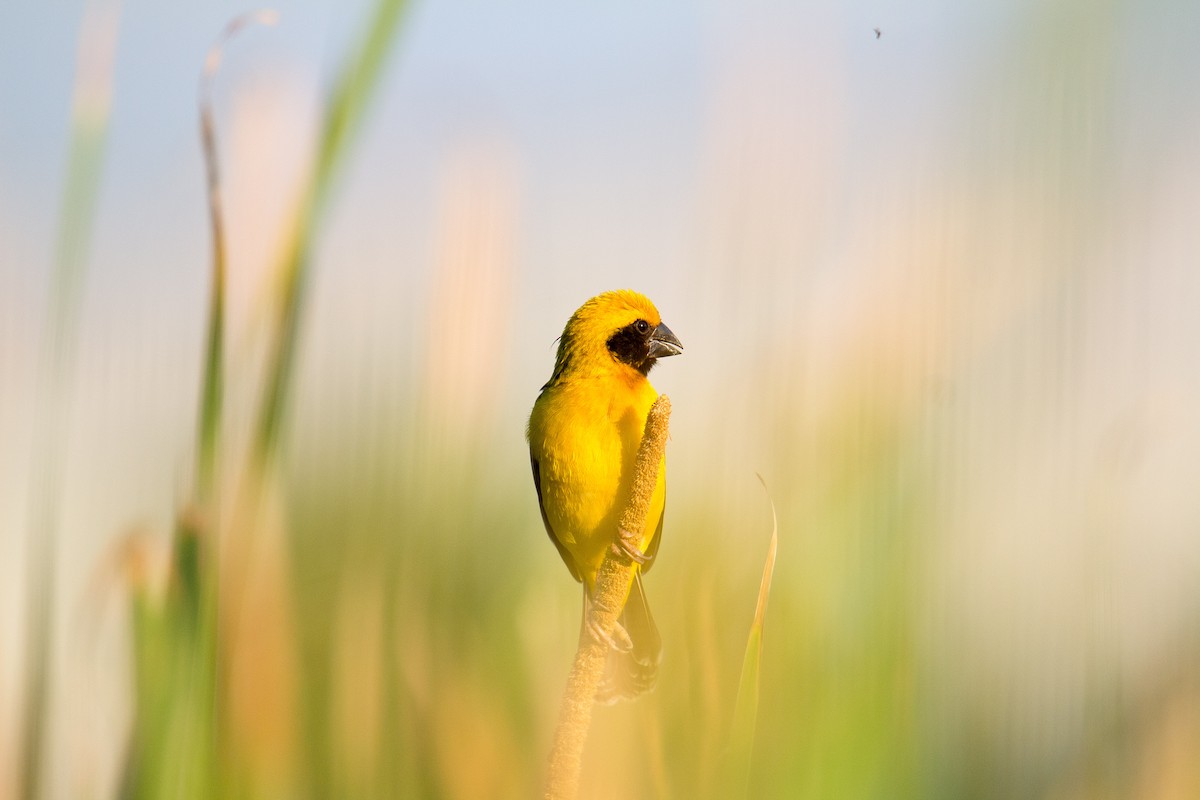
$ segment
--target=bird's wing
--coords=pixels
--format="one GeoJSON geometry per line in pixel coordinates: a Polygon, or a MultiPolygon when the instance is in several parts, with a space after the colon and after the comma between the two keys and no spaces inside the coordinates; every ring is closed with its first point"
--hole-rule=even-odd
{"type": "Polygon", "coordinates": [[[575,580],[582,582],[582,576],[578,566],[569,552],[555,534],[551,526],[543,501],[542,489],[540,481],[540,469],[538,461],[531,455],[530,459],[540,513],[547,533],[559,552],[561,557],[575,580]]]}
{"type": "Polygon", "coordinates": [[[644,573],[648,572],[654,561],[660,545],[663,527],[663,521],[665,518],[665,485],[664,488],[664,500],[657,527],[655,532],[648,545],[645,553],[647,560],[641,567],[641,572],[644,573]]]}

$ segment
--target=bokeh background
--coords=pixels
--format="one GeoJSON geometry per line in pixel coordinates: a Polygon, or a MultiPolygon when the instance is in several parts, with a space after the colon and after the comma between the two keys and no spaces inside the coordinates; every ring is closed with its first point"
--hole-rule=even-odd
{"type": "Polygon", "coordinates": [[[597,710],[583,769],[585,797],[715,797],[775,504],[780,550],[766,621],[750,796],[834,798],[1200,798],[1200,5],[1193,2],[894,2],[718,4],[417,3],[405,11],[375,92],[315,223],[283,433],[265,478],[246,467],[280,294],[280,259],[315,152],[329,88],[373,13],[369,3],[281,2],[278,26],[249,28],[228,44],[213,90],[228,237],[225,403],[214,497],[198,507],[193,486],[212,253],[195,89],[211,42],[244,5],[156,2],[3,4],[0,13],[0,796],[21,796],[33,624],[49,641],[41,795],[47,797],[525,797],[537,795],[579,623],[579,591],[544,536],[528,471],[524,424],[567,316],[593,293],[626,286],[648,293],[687,349],[651,375],[674,402],[665,542],[646,586],[666,643],[659,688],[640,702],[597,710]],[[220,684],[204,702],[178,687],[176,618],[181,518],[221,545],[223,586],[239,584],[206,649],[183,650],[188,668],[218,652],[220,684]],[[67,230],[72,102],[102,122],[91,230],[67,230]],[[64,302],[52,279],[66,240],[79,244],[78,312],[57,380],[48,338],[64,302]],[[249,523],[235,511],[250,482],[259,500],[249,523]],[[51,526],[51,568],[35,565],[51,526]]]}

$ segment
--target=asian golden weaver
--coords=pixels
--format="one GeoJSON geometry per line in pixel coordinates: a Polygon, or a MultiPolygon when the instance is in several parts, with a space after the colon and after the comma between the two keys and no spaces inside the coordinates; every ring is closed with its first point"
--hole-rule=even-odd
{"type": "MultiPolygon", "coordinates": [[[[618,520],[630,497],[635,460],[649,410],[658,395],[646,377],[658,358],[681,354],[682,345],[647,298],[629,289],[602,294],[587,301],[570,317],[560,339],[553,375],[542,388],[532,410],[527,430],[534,483],[545,528],[574,578],[583,583],[585,623],[598,571],[607,549],[617,538],[618,520]]],[[[639,546],[645,562],[634,566],[634,581],[614,637],[604,677],[596,696],[603,703],[637,696],[653,687],[661,657],[661,640],[646,602],[640,575],[652,566],[660,543],[665,499],[665,464],[663,459],[639,546]]]]}

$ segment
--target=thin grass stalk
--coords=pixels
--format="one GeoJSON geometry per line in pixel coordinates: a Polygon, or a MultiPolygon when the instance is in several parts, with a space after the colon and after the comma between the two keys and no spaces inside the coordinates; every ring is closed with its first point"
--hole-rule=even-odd
{"type": "MultiPolygon", "coordinates": [[[[596,692],[605,667],[608,645],[596,637],[585,633],[581,638],[563,697],[551,755],[544,797],[556,800],[567,800],[578,795],[583,751],[591,721],[596,692]]],[[[650,504],[665,450],[669,429],[670,401],[664,394],[655,401],[648,415],[642,440],[636,457],[631,497],[619,520],[618,533],[644,530],[650,504]]],[[[606,553],[597,575],[588,627],[595,627],[610,636],[628,598],[634,576],[632,560],[614,544],[606,553]]]]}
{"type": "Polygon", "coordinates": [[[112,78],[120,10],[119,2],[95,2],[86,9],[81,26],[70,132],[69,157],[40,363],[38,412],[31,469],[31,523],[27,572],[26,635],[19,796],[31,800],[42,797],[43,751],[51,669],[54,663],[52,626],[54,618],[55,584],[54,563],[60,526],[61,490],[69,404],[77,358],[78,332],[87,255],[98,200],[111,104],[112,78]]]}
{"type": "Polygon", "coordinates": [[[206,181],[212,253],[210,280],[209,308],[199,421],[197,433],[197,499],[204,508],[211,499],[223,406],[224,366],[225,291],[227,279],[227,252],[223,210],[222,187],[212,96],[213,82],[223,60],[224,47],[238,32],[251,25],[276,25],[279,14],[268,9],[239,16],[229,22],[208,52],[198,85],[198,102],[200,130],[206,181]]]}
{"type": "MultiPolygon", "coordinates": [[[[172,762],[175,784],[187,793],[204,795],[214,784],[216,741],[216,662],[219,564],[216,542],[216,472],[224,395],[225,302],[227,277],[227,253],[215,117],[212,100],[213,83],[221,65],[225,46],[236,33],[253,24],[274,25],[278,18],[274,11],[261,11],[240,16],[230,21],[208,51],[198,83],[197,103],[206,180],[212,253],[206,343],[196,435],[195,507],[180,515],[175,528],[172,579],[174,585],[164,613],[177,626],[169,641],[177,665],[169,679],[173,687],[161,708],[143,711],[140,720],[163,717],[158,735],[144,741],[158,741],[159,757],[172,762]]],[[[154,796],[161,787],[153,775],[161,765],[151,763],[146,749],[134,755],[128,788],[139,796],[154,796]]]]}

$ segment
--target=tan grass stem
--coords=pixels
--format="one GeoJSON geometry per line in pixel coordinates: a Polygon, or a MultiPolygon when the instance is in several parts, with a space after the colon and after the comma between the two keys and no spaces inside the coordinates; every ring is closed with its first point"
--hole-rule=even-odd
{"type": "Polygon", "coordinates": [[[39,363],[29,489],[29,532],[27,555],[21,725],[17,744],[18,796],[35,799],[44,795],[45,740],[53,705],[57,590],[56,568],[63,504],[63,487],[78,355],[88,256],[99,200],[109,124],[121,7],[120,0],[95,0],[86,4],[79,35],[66,169],[39,363]]]}
{"type": "MultiPolygon", "coordinates": [[[[608,550],[598,572],[590,612],[590,626],[585,626],[563,696],[550,761],[544,796],[556,800],[575,798],[578,792],[583,750],[590,724],[596,693],[606,662],[608,645],[586,632],[587,627],[594,627],[610,635],[628,597],[633,579],[633,562],[613,542],[614,546],[608,550]]],[[[650,409],[635,463],[631,497],[621,516],[617,533],[643,530],[668,438],[670,402],[666,396],[660,396],[650,409]]]]}

